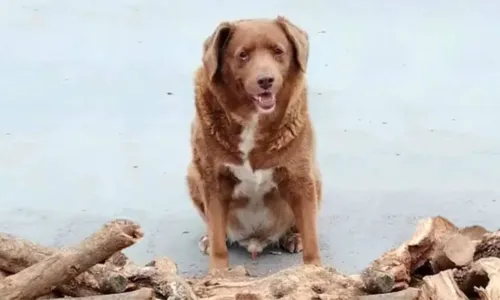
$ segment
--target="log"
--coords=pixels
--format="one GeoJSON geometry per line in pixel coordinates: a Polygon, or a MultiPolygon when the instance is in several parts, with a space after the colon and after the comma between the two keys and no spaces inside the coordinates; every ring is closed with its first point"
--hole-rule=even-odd
{"type": "Polygon", "coordinates": [[[369,295],[361,296],[360,295],[359,300],[418,300],[420,296],[421,293],[420,289],[414,288],[408,288],[406,289],[401,291],[390,293],[381,294],[369,295]]]}
{"type": "Polygon", "coordinates": [[[490,257],[486,258],[481,258],[465,268],[455,270],[454,274],[454,278],[460,289],[470,297],[475,297],[479,296],[482,300],[500,299],[500,259],[495,257],[490,257]]]}
{"type": "Polygon", "coordinates": [[[17,273],[26,268],[54,254],[57,251],[44,247],[40,246],[24,239],[18,238],[10,234],[0,233],[0,269],[13,273],[17,273]]]}
{"type": "Polygon", "coordinates": [[[330,268],[305,265],[290,268],[264,277],[256,278],[249,275],[244,267],[236,267],[226,272],[209,274],[203,278],[185,279],[178,275],[176,263],[167,258],[159,258],[144,266],[135,265],[120,250],[126,247],[118,236],[124,235],[130,245],[143,235],[138,226],[130,221],[122,220],[115,221],[128,228],[125,233],[116,231],[109,235],[96,233],[77,247],[66,249],[57,249],[45,247],[0,232],[0,299],[55,300],[65,296],[79,297],[83,300],[147,299],[222,300],[233,299],[246,300],[275,299],[292,300],[296,299],[423,300],[445,299],[450,300],[463,300],[470,296],[485,300],[500,299],[500,257],[500,236],[500,232],[491,233],[482,227],[475,225],[460,229],[444,218],[439,216],[420,220],[412,237],[397,248],[390,250],[374,261],[359,275],[345,276],[330,268]],[[92,255],[84,255],[84,250],[89,251],[92,255]],[[136,226],[133,230],[127,227],[132,224],[136,226]]]}
{"type": "Polygon", "coordinates": [[[295,266],[261,278],[250,277],[243,267],[237,267],[224,274],[211,274],[201,279],[193,280],[192,285],[195,292],[200,300],[255,299],[259,300],[276,299],[286,300],[305,299],[328,299],[349,300],[356,299],[365,294],[360,283],[346,276],[340,274],[332,268],[327,268],[308,265],[295,266]]]}
{"type": "Polygon", "coordinates": [[[413,271],[422,266],[431,258],[438,245],[449,236],[454,233],[458,232],[458,228],[449,221],[443,217],[439,216],[432,218],[421,219],[417,224],[416,230],[411,239],[397,248],[385,253],[379,258],[374,261],[362,272],[361,277],[363,281],[365,290],[372,294],[377,294],[388,293],[408,288],[411,280],[411,276],[413,271]]]}
{"type": "Polygon", "coordinates": [[[478,241],[482,240],[484,235],[490,232],[483,227],[479,225],[472,225],[474,226],[469,226],[459,229],[459,233],[468,237],[473,241],[478,241]]]}
{"type": "Polygon", "coordinates": [[[468,237],[459,233],[453,234],[441,244],[437,244],[434,252],[430,260],[431,265],[434,272],[435,273],[446,270],[464,266],[472,262],[476,247],[474,242],[468,237]]]}
{"type": "MultiPolygon", "coordinates": [[[[128,282],[123,281],[124,277],[116,273],[114,268],[125,264],[128,259],[123,253],[117,252],[103,264],[95,265],[86,272],[78,276],[73,280],[57,287],[56,290],[63,294],[74,297],[81,297],[97,295],[104,293],[120,293],[126,290],[128,282]]],[[[65,250],[61,250],[42,246],[24,239],[7,234],[0,233],[0,269],[6,270],[12,273],[17,273],[43,260],[50,256],[65,250]]]]}
{"type": "MultiPolygon", "coordinates": [[[[476,261],[471,264],[455,271],[454,277],[461,290],[469,296],[477,296],[475,287],[486,287],[490,280],[489,275],[486,271],[484,266],[481,266],[485,259],[500,258],[500,231],[491,233],[489,232],[475,235],[482,239],[476,243],[475,251],[473,259],[476,261]]],[[[479,229],[479,233],[483,230],[479,229]]]]}
{"type": "Polygon", "coordinates": [[[479,296],[480,300],[496,300],[500,299],[500,259],[496,257],[491,257],[487,258],[483,258],[475,262],[478,268],[481,268],[488,275],[489,281],[486,287],[476,287],[475,289],[479,296]]]}
{"type": "Polygon", "coordinates": [[[37,298],[36,300],[48,300],[56,298],[58,298],[62,295],[58,295],[58,294],[54,292],[52,292],[50,293],[37,298]]]}
{"type": "MultiPolygon", "coordinates": [[[[74,299],[81,300],[155,300],[155,294],[153,290],[148,288],[142,288],[135,291],[123,293],[109,295],[105,295],[93,296],[76,298],[74,299]]],[[[68,298],[53,298],[49,300],[70,299],[68,298]]]]}
{"type": "MultiPolygon", "coordinates": [[[[166,258],[161,258],[149,263],[146,267],[136,265],[128,259],[126,255],[121,252],[117,252],[102,264],[97,264],[68,283],[59,286],[55,289],[62,294],[74,297],[85,297],[106,294],[115,294],[143,287],[154,287],[155,291],[165,299],[172,295],[190,295],[194,299],[193,293],[186,281],[177,275],[177,267],[174,262],[166,258]]],[[[0,268],[5,268],[12,272],[18,272],[53,254],[65,251],[41,246],[26,240],[5,234],[0,234],[0,268]]]]}
{"type": "Polygon", "coordinates": [[[147,264],[146,267],[139,267],[133,264],[127,264],[122,270],[122,274],[128,278],[130,282],[129,288],[134,289],[142,287],[152,287],[159,298],[166,299],[173,299],[194,300],[198,299],[191,287],[183,278],[177,275],[177,264],[168,258],[159,258],[147,264]]]}
{"type": "Polygon", "coordinates": [[[454,270],[454,278],[458,286],[467,296],[472,297],[478,297],[474,287],[484,287],[488,284],[489,280],[487,273],[481,268],[478,268],[473,262],[472,264],[459,269],[454,270]]]}
{"type": "Polygon", "coordinates": [[[451,300],[468,300],[467,296],[460,290],[458,286],[453,277],[453,271],[451,270],[441,271],[439,274],[424,277],[424,285],[422,286],[420,300],[444,300],[442,299],[451,300]]]}
{"type": "Polygon", "coordinates": [[[494,257],[500,258],[500,231],[496,231],[496,232],[484,234],[482,240],[477,244],[475,253],[474,254],[474,261],[481,259],[481,258],[494,257]]]}
{"type": "Polygon", "coordinates": [[[79,274],[86,271],[94,265],[109,258],[116,252],[125,248],[133,244],[144,235],[139,226],[132,221],[120,219],[105,224],[100,230],[82,242],[75,248],[52,255],[38,263],[4,279],[0,283],[0,295],[6,300],[29,300],[48,293],[58,285],[75,277],[79,274]]]}

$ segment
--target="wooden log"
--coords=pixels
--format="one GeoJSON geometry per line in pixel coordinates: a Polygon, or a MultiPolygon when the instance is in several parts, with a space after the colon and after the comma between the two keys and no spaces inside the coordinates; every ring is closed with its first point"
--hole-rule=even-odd
{"type": "Polygon", "coordinates": [[[13,273],[17,273],[26,268],[54,254],[56,251],[52,249],[40,246],[27,240],[19,238],[9,234],[0,233],[0,269],[13,273]]]}
{"type": "Polygon", "coordinates": [[[473,259],[476,247],[475,243],[468,237],[459,233],[451,234],[442,244],[437,244],[434,253],[430,259],[430,263],[435,274],[436,273],[446,270],[464,266],[469,264],[473,259]]]}
{"type": "Polygon", "coordinates": [[[481,259],[481,258],[494,257],[500,258],[500,230],[495,232],[489,233],[484,234],[482,240],[477,244],[476,249],[474,255],[474,261],[481,259]]]}
{"type": "Polygon", "coordinates": [[[139,226],[132,221],[119,219],[105,224],[100,230],[79,244],[76,248],[52,255],[38,263],[17,273],[6,278],[0,282],[0,293],[4,300],[29,300],[48,293],[58,285],[72,279],[81,273],[86,271],[94,265],[111,257],[114,253],[127,247],[133,244],[144,235],[139,226]]]}
{"type": "Polygon", "coordinates": [[[365,286],[365,290],[372,294],[388,293],[408,288],[411,280],[411,276],[412,272],[423,265],[430,259],[438,245],[447,237],[452,234],[458,232],[458,228],[445,218],[440,216],[432,218],[428,218],[420,220],[417,225],[416,230],[411,239],[397,248],[385,253],[379,258],[374,261],[362,272],[361,277],[365,286]]]}
{"type": "MultiPolygon", "coordinates": [[[[128,259],[123,253],[117,252],[103,264],[95,265],[86,272],[78,276],[69,282],[61,285],[56,288],[60,293],[74,297],[81,297],[97,295],[104,293],[120,293],[125,292],[129,283],[124,280],[125,277],[115,272],[115,269],[125,264],[128,259]]],[[[24,239],[7,234],[0,233],[0,268],[8,271],[12,273],[17,273],[43,260],[50,256],[66,250],[61,250],[42,246],[24,239]]]]}
{"type": "Polygon", "coordinates": [[[188,282],[181,277],[177,275],[177,265],[170,258],[159,258],[147,264],[146,267],[139,267],[133,264],[126,264],[121,271],[123,275],[127,277],[130,281],[129,288],[134,289],[142,287],[152,287],[159,298],[166,299],[174,299],[193,300],[198,299],[188,282]]]}
{"type": "Polygon", "coordinates": [[[200,279],[192,280],[193,289],[200,300],[253,299],[261,300],[274,299],[288,300],[301,299],[330,299],[347,300],[358,299],[358,297],[365,294],[360,283],[346,276],[339,274],[333,269],[308,265],[295,266],[267,276],[258,278],[248,276],[244,268],[235,268],[224,274],[212,274],[200,279]]]}
{"type": "Polygon", "coordinates": [[[420,289],[414,288],[408,288],[406,289],[401,291],[390,293],[381,294],[369,295],[361,296],[360,295],[359,300],[418,300],[420,296],[421,293],[420,289]]]}
{"type": "MultiPolygon", "coordinates": [[[[135,291],[123,293],[108,295],[103,295],[84,297],[72,298],[78,300],[155,300],[155,294],[153,289],[146,288],[142,288],[135,291]]],[[[49,300],[69,299],[71,298],[53,298],[49,300]]]]}
{"type": "Polygon", "coordinates": [[[459,269],[454,270],[454,278],[457,283],[458,287],[469,297],[474,296],[478,297],[474,287],[484,287],[488,284],[489,280],[487,273],[481,268],[479,268],[473,263],[470,265],[466,266],[459,269]]]}
{"type": "Polygon", "coordinates": [[[424,277],[424,284],[421,289],[422,292],[419,300],[468,300],[467,296],[460,290],[458,286],[453,277],[453,271],[451,270],[441,271],[439,274],[424,277]]]}
{"type": "Polygon", "coordinates": [[[459,233],[468,237],[473,241],[478,241],[482,240],[485,234],[489,233],[489,231],[483,227],[479,225],[472,225],[474,226],[469,226],[459,229],[459,233]]]}
{"type": "Polygon", "coordinates": [[[50,293],[37,298],[36,300],[48,300],[56,298],[60,298],[61,295],[58,294],[54,292],[52,292],[50,293]]]}
{"type": "Polygon", "coordinates": [[[457,283],[459,288],[466,294],[471,297],[479,297],[484,300],[500,299],[500,259],[496,257],[489,257],[487,258],[482,258],[474,262],[470,265],[464,268],[455,270],[454,273],[454,278],[457,283]]]}
{"type": "Polygon", "coordinates": [[[477,296],[475,288],[478,287],[486,287],[490,280],[489,275],[481,264],[483,259],[500,258],[500,231],[490,233],[490,232],[483,233],[481,229],[476,230],[480,233],[475,236],[482,239],[476,243],[474,257],[472,258],[476,261],[471,264],[459,269],[454,272],[455,279],[461,290],[469,296],[477,296]]]}
{"type": "MultiPolygon", "coordinates": [[[[62,294],[74,297],[85,297],[106,294],[116,294],[142,287],[154,287],[157,293],[165,298],[171,295],[189,295],[194,299],[193,293],[186,281],[177,275],[177,268],[174,262],[166,258],[157,259],[146,266],[138,266],[131,262],[122,252],[118,252],[101,264],[95,265],[86,272],[79,275],[68,283],[60,285],[55,289],[62,294]]],[[[18,272],[53,254],[63,251],[38,245],[29,241],[6,234],[0,234],[0,268],[5,268],[12,272],[18,272]]]]}
{"type": "Polygon", "coordinates": [[[479,296],[480,300],[496,300],[500,299],[500,259],[496,257],[489,257],[487,258],[483,258],[475,262],[478,267],[484,270],[484,272],[488,275],[489,281],[486,287],[476,287],[475,289],[479,296]]]}

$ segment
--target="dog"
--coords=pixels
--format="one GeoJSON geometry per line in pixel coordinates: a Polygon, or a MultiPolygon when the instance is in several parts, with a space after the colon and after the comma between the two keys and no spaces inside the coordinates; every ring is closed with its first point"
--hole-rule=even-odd
{"type": "Polygon", "coordinates": [[[195,116],[191,126],[191,140],[192,158],[187,170],[187,183],[191,200],[207,226],[208,234],[200,239],[199,248],[209,255],[209,270],[223,270],[229,267],[227,241],[236,242],[247,249],[255,257],[268,245],[277,243],[290,252],[302,252],[304,264],[321,265],[316,221],[321,201],[321,179],[315,156],[314,132],[308,109],[306,74],[309,55],[309,35],[284,17],[279,16],[274,19],[244,19],[220,23],[213,33],[203,44],[202,63],[194,75],[195,97],[195,116]]]}

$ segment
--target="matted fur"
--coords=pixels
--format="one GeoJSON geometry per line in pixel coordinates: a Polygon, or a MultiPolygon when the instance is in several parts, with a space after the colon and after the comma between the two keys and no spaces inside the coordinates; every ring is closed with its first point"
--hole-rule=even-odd
{"type": "Polygon", "coordinates": [[[301,244],[304,263],[320,264],[316,219],[321,197],[320,175],[316,164],[313,129],[309,115],[305,75],[308,60],[309,44],[307,34],[285,18],[279,17],[273,20],[261,19],[243,20],[221,23],[204,44],[203,65],[195,73],[195,98],[196,112],[191,131],[192,159],[188,169],[187,181],[192,201],[207,224],[210,264],[211,269],[228,268],[228,252],[226,244],[226,237],[244,246],[251,252],[259,252],[270,243],[275,242],[296,226],[300,234],[294,241],[301,244]],[[276,105],[271,113],[261,113],[252,97],[261,87],[256,83],[263,75],[273,77],[274,82],[269,91],[275,95],[276,105]]]}

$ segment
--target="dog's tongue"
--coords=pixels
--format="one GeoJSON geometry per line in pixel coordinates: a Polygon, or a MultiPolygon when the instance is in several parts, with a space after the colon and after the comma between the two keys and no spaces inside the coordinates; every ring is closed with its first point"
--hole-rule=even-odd
{"type": "Polygon", "coordinates": [[[270,93],[264,93],[262,94],[261,94],[256,97],[257,103],[260,107],[264,109],[268,109],[274,106],[276,102],[275,95],[270,93]]]}

